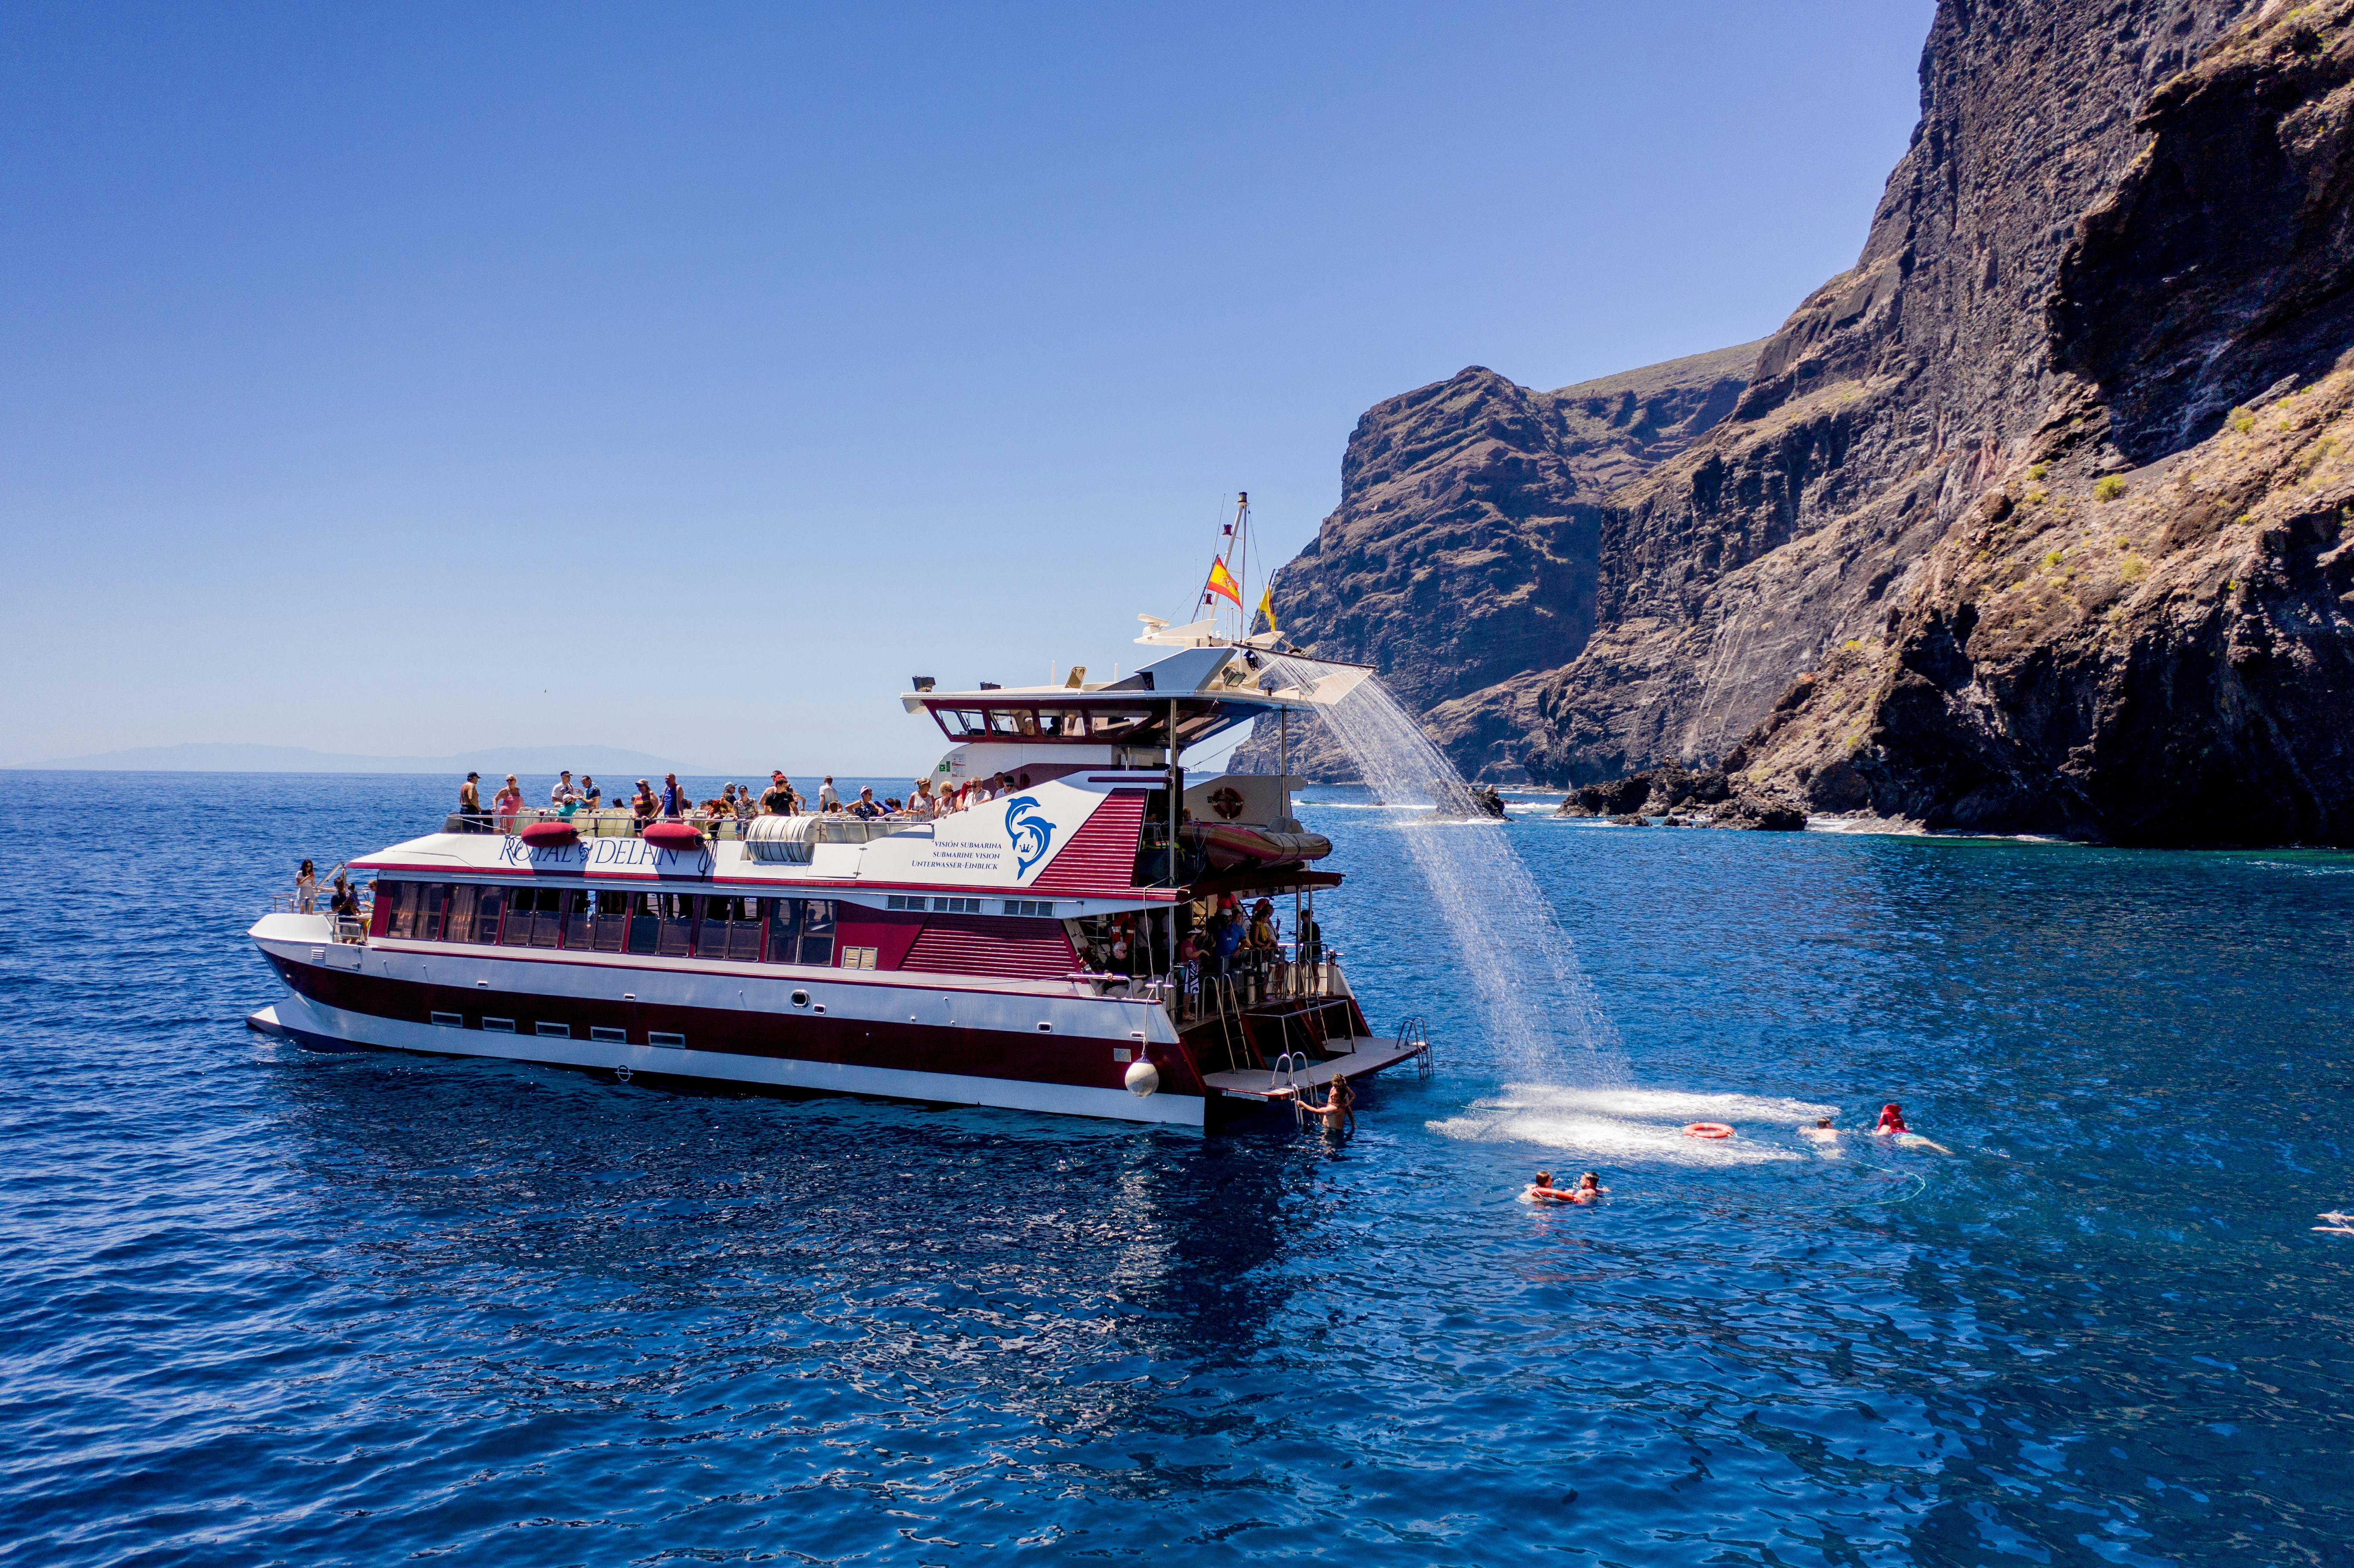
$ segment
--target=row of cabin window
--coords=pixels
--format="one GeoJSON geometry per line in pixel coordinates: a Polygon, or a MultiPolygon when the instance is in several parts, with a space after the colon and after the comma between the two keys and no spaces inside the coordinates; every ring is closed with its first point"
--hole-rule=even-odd
{"type": "Polygon", "coordinates": [[[837,911],[834,900],[379,881],[376,895],[384,936],[409,939],[641,955],[822,965],[833,963],[837,911]]]}

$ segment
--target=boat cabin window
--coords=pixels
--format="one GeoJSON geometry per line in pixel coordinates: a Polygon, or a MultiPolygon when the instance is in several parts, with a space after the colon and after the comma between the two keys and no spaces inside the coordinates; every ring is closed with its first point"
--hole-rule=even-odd
{"type": "Polygon", "coordinates": [[[501,887],[459,885],[452,886],[441,940],[490,944],[497,942],[506,891],[501,887]]]}
{"type": "Polygon", "coordinates": [[[377,885],[376,904],[384,912],[381,936],[408,939],[726,960],[832,965],[835,959],[837,906],[835,900],[545,887],[509,887],[384,880],[377,885]]]}
{"type": "Polygon", "coordinates": [[[735,961],[758,961],[762,954],[763,925],[758,898],[732,895],[706,895],[704,900],[703,920],[697,938],[697,952],[700,957],[735,961]]]}
{"type": "MultiPolygon", "coordinates": [[[[563,923],[562,906],[567,894],[562,888],[521,887],[509,894],[508,906],[498,938],[502,945],[549,948],[557,948],[563,923]]],[[[491,938],[484,935],[477,939],[487,941],[491,938]]]]}
{"type": "Polygon", "coordinates": [[[836,901],[818,899],[779,898],[761,901],[769,906],[766,958],[769,962],[826,965],[832,964],[836,926],[836,901]]]}

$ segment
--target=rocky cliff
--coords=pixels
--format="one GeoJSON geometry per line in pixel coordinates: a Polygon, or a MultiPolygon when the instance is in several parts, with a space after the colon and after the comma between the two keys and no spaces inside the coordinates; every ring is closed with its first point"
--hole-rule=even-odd
{"type": "Polygon", "coordinates": [[[1383,485],[1351,485],[1313,547],[1277,578],[1278,613],[1302,641],[1382,666],[1461,764],[1493,776],[1579,784],[1663,764],[1725,763],[1754,789],[1787,791],[1818,810],[1871,811],[1932,824],[2166,842],[2349,838],[2347,572],[2336,524],[2354,489],[2338,467],[2349,392],[2335,366],[2354,337],[2349,100],[2354,97],[2354,3],[2295,7],[2214,0],[1945,0],[1923,53],[1923,120],[1887,187],[1858,266],[1815,292],[1755,355],[1733,406],[1665,441],[1617,448],[1609,481],[1577,473],[1542,430],[1558,400],[1476,371],[1382,406],[1362,421],[1344,473],[1372,472],[1380,448],[1432,456],[1392,464],[1383,485]],[[1462,509],[1484,473],[1496,519],[1479,548],[1458,521],[1447,546],[1477,570],[1433,562],[1416,538],[1462,509]],[[1528,410],[1509,434],[1471,434],[1509,408],[1528,410]],[[1437,454],[1478,450],[1487,458],[1449,468],[1437,454]]]}
{"type": "MultiPolygon", "coordinates": [[[[1573,661],[1593,635],[1602,566],[1599,546],[1605,499],[1722,423],[1744,391],[1760,342],[1546,392],[1530,390],[1482,366],[1384,402],[1360,418],[1342,461],[1342,503],[1273,584],[1278,624],[1326,656],[1374,664],[1403,704],[1426,715],[1466,769],[1514,778],[1533,675],[1573,661]]],[[[1310,736],[1296,762],[1316,777],[1346,778],[1349,765],[1310,736]]],[[[1273,750],[1257,736],[1240,762],[1273,771],[1273,750]]]]}

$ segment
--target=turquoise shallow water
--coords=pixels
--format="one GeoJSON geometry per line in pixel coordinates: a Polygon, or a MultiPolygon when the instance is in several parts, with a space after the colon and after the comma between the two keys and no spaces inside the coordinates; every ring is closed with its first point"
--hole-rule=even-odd
{"type": "Polygon", "coordinates": [[[1508,832],[1562,913],[1624,1047],[1625,1081],[1598,1087],[1575,1058],[1505,1066],[1482,1042],[1455,955],[1380,812],[1309,807],[1352,884],[1325,912],[1377,1025],[1420,1012],[1440,1044],[1437,1075],[1381,1080],[1353,1144],[1333,1152],[1278,1120],[1212,1139],[970,1111],[669,1092],[508,1065],[303,1054],[242,1030],[273,985],[240,932],[302,853],[325,863],[429,826],[448,791],[440,780],[12,775],[18,795],[75,807],[8,823],[0,912],[0,1563],[875,1563],[1243,1558],[1394,1563],[2335,1563],[2354,1561],[2353,1243],[2312,1233],[2316,1211],[2352,1205],[2354,858],[2326,853],[2154,854],[2035,844],[1678,832],[1521,820],[1508,832]],[[1826,1160],[1790,1131],[1806,1106],[1858,1127],[1892,1097],[1951,1157],[1857,1141],[1826,1160]],[[1614,1193],[1596,1211],[1533,1211],[1516,1196],[1537,1164],[1600,1171],[1614,1193]],[[1703,1147],[1670,1130],[1704,1107],[1743,1136],[1703,1147]]]}

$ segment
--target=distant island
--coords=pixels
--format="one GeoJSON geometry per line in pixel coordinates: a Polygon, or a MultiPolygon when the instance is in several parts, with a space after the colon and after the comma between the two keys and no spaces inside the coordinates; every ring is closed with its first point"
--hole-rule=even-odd
{"type": "Polygon", "coordinates": [[[617,779],[656,778],[667,771],[695,777],[716,777],[726,770],[679,763],[642,752],[610,747],[524,747],[481,749],[440,757],[397,757],[329,753],[304,747],[250,744],[196,743],[132,748],[11,766],[17,770],[402,774],[444,774],[461,777],[471,769],[489,774],[553,774],[565,769],[617,779]]]}

